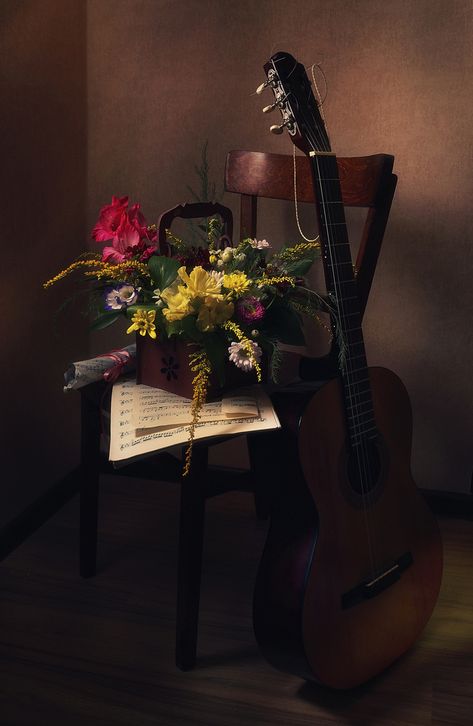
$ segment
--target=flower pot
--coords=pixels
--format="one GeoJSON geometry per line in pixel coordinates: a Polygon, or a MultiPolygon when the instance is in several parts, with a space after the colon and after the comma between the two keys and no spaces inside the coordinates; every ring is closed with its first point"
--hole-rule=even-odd
{"type": "MultiPolygon", "coordinates": [[[[195,375],[190,369],[189,355],[199,348],[178,339],[162,342],[137,334],[136,339],[137,348],[136,353],[136,367],[137,383],[161,389],[191,399],[193,394],[192,381],[195,375]]],[[[256,383],[256,375],[254,371],[246,373],[242,371],[232,363],[228,361],[225,367],[225,386],[220,386],[216,376],[211,374],[207,398],[217,397],[227,390],[250,385],[256,383]]]]}

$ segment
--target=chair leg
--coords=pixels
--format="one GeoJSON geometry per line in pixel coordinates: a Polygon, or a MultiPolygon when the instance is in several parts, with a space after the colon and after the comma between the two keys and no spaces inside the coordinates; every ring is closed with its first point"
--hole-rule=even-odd
{"type": "Polygon", "coordinates": [[[99,480],[100,472],[100,410],[96,403],[88,398],[86,394],[82,392],[81,399],[81,472],[80,497],[80,575],[85,578],[91,577],[96,574],[97,544],[98,509],[99,480]]]}
{"type": "Polygon", "coordinates": [[[273,491],[274,485],[268,472],[274,457],[274,431],[267,434],[249,435],[247,437],[250,466],[253,475],[254,483],[254,500],[257,520],[267,520],[271,514],[273,491]]]}
{"type": "Polygon", "coordinates": [[[183,478],[181,484],[181,498],[178,567],[178,582],[176,628],[176,666],[183,671],[193,669],[196,659],[202,558],[205,510],[205,484],[208,461],[208,448],[204,445],[196,445],[194,447],[191,470],[187,477],[183,478]]]}

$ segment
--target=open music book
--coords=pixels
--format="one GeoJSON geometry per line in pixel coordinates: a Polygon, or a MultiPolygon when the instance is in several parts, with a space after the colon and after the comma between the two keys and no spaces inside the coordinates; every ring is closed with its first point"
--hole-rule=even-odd
{"type": "MultiPolygon", "coordinates": [[[[137,384],[134,380],[126,380],[115,383],[112,390],[111,411],[110,446],[109,459],[113,462],[119,462],[178,445],[186,445],[189,435],[190,413],[191,401],[159,389],[137,384]]],[[[267,394],[258,386],[238,390],[238,395],[227,395],[220,401],[212,402],[205,405],[195,431],[195,440],[201,439],[241,434],[255,431],[280,428],[280,423],[267,394]]]]}

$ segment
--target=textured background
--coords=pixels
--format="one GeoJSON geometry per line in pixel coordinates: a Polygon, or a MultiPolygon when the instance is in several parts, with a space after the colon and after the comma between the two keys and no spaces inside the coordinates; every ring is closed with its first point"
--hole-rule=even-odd
{"type": "Polygon", "coordinates": [[[68,361],[82,357],[87,345],[87,326],[75,312],[53,324],[53,317],[63,300],[74,291],[70,284],[44,293],[41,284],[70,262],[84,248],[86,183],[86,7],[80,2],[50,0],[32,1],[3,0],[0,4],[0,67],[1,109],[0,113],[2,234],[1,268],[3,309],[0,319],[1,342],[0,447],[2,463],[0,498],[0,525],[9,519],[72,467],[78,457],[79,401],[77,396],[64,396],[61,385],[64,368],[68,361]]]}
{"type": "MultiPolygon", "coordinates": [[[[471,231],[473,14],[470,0],[394,0],[389,4],[373,0],[314,2],[192,0],[184,2],[141,0],[40,1],[2,2],[6,55],[10,123],[7,150],[15,185],[7,185],[20,236],[7,218],[6,254],[13,262],[6,275],[16,300],[21,259],[15,246],[22,236],[35,257],[28,269],[25,296],[18,305],[18,319],[1,320],[7,327],[3,339],[18,352],[50,341],[49,309],[62,298],[63,290],[44,296],[36,282],[58,269],[83,246],[100,207],[118,193],[140,202],[149,221],[163,210],[188,199],[187,184],[198,185],[193,168],[207,139],[212,178],[222,184],[226,151],[236,148],[292,153],[288,136],[273,137],[266,131],[272,120],[260,113],[267,100],[251,94],[263,78],[262,65],[275,50],[287,49],[306,65],[321,61],[329,82],[325,111],[334,149],[340,155],[393,153],[399,184],[365,320],[365,333],[370,364],[390,367],[400,375],[410,392],[414,414],[413,471],[419,486],[468,492],[472,477],[471,286],[471,231]],[[21,147],[22,174],[16,166],[16,145],[21,147]],[[31,233],[37,226],[38,207],[43,215],[38,235],[31,233]],[[33,179],[26,174],[27,158],[32,159],[33,179]],[[31,335],[20,334],[24,325],[31,335]],[[40,203],[35,193],[41,187],[40,203]]],[[[60,373],[73,350],[84,349],[86,332],[65,335],[38,364],[40,374],[30,388],[19,391],[21,363],[14,391],[6,403],[15,410],[20,397],[22,413],[37,399],[39,406],[28,440],[41,473],[47,459],[56,460],[58,448],[52,438],[53,421],[59,428],[64,461],[75,457],[69,441],[73,403],[57,392],[60,373]]],[[[292,205],[265,203],[259,233],[276,245],[297,238],[292,205]]],[[[91,352],[120,341],[119,332],[91,340],[91,352]]],[[[314,219],[310,209],[303,215],[306,232],[314,232],[314,219]]],[[[360,220],[351,214],[349,221],[355,235],[360,220]]],[[[24,498],[35,488],[21,483],[24,498]]],[[[228,194],[222,201],[238,209],[228,194]]]]}

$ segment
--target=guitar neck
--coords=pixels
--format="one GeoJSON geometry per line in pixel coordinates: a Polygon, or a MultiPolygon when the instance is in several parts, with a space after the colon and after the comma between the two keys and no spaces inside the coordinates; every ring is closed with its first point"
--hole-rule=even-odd
{"type": "Polygon", "coordinates": [[[352,445],[358,445],[362,438],[375,432],[373,409],[364,342],[361,324],[361,313],[347,230],[336,158],[335,154],[312,152],[310,156],[320,233],[322,254],[327,290],[335,306],[336,311],[332,316],[332,327],[334,334],[336,327],[344,345],[339,371],[343,386],[344,400],[348,432],[352,445]]]}

